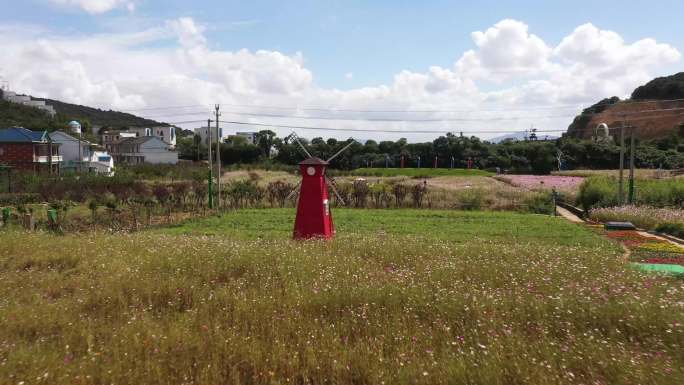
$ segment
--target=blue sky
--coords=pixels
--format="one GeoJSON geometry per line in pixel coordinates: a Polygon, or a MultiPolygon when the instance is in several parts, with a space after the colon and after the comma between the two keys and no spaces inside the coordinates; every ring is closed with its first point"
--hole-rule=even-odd
{"type": "Polygon", "coordinates": [[[77,8],[51,4],[44,0],[13,1],[1,0],[3,10],[0,21],[38,24],[66,33],[82,34],[132,29],[150,26],[162,20],[183,16],[190,16],[208,25],[207,36],[215,48],[236,50],[241,48],[275,50],[287,53],[303,52],[307,67],[313,70],[316,83],[322,86],[345,88],[383,84],[389,82],[394,74],[402,70],[421,71],[432,65],[449,66],[457,59],[459,54],[472,47],[470,33],[507,18],[521,20],[528,24],[533,32],[549,42],[557,42],[579,25],[588,22],[619,33],[628,41],[648,36],[668,43],[680,49],[684,48],[684,23],[680,20],[684,11],[684,2],[678,1],[486,1],[404,1],[400,0],[362,1],[240,1],[202,0],[190,1],[172,0],[139,2],[133,14],[124,9],[94,16],[77,8]],[[345,77],[346,73],[353,73],[352,80],[345,77]]]}
{"type": "MultiPolygon", "coordinates": [[[[248,1],[59,0],[0,1],[0,28],[16,34],[4,42],[28,59],[38,52],[53,59],[55,46],[66,69],[74,72],[71,80],[63,76],[64,83],[86,78],[81,88],[61,93],[60,77],[44,75],[50,80],[33,81],[28,69],[4,68],[5,76],[24,91],[107,107],[122,108],[149,107],[162,103],[189,102],[203,97],[187,98],[168,89],[166,99],[132,80],[150,76],[154,69],[132,67],[129,73],[107,72],[91,54],[93,40],[136,33],[151,35],[154,29],[166,30],[164,37],[147,38],[144,43],[116,46],[101,55],[103,61],[111,62],[144,57],[151,63],[174,62],[157,78],[155,84],[182,78],[223,95],[219,99],[252,104],[253,99],[280,105],[311,103],[322,99],[328,105],[365,106],[370,103],[401,106],[435,106],[472,107],[471,100],[488,101],[530,108],[540,103],[560,106],[568,103],[587,104],[612,94],[627,96],[632,88],[655,76],[677,72],[681,67],[680,54],[684,49],[683,1],[486,1],[470,2],[444,1],[248,1]],[[196,39],[208,59],[200,59],[201,52],[180,41],[189,33],[196,39]],[[507,67],[506,60],[495,50],[523,53],[507,67]],[[484,38],[478,44],[471,33],[482,30],[484,38]],[[41,39],[46,42],[31,49],[27,46],[41,39]],[[184,50],[183,59],[168,52],[184,50]],[[583,84],[571,92],[567,91],[570,84],[583,84]],[[21,36],[30,34],[33,39],[22,43],[21,36]],[[188,66],[188,59],[206,61],[188,66]],[[269,54],[265,57],[256,54],[260,49],[269,54]],[[233,55],[243,49],[249,50],[243,55],[233,55]],[[267,85],[269,76],[277,80],[267,85]],[[536,62],[534,55],[544,56],[536,62]]],[[[505,126],[530,126],[529,121],[505,126]]]]}

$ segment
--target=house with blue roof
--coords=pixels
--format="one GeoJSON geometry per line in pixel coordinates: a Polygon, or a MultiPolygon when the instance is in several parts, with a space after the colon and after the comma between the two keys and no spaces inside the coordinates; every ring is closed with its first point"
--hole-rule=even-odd
{"type": "Polygon", "coordinates": [[[8,128],[0,129],[0,164],[10,167],[17,170],[39,173],[59,173],[60,164],[62,161],[59,151],[60,145],[52,141],[47,131],[34,131],[19,127],[8,128]]]}

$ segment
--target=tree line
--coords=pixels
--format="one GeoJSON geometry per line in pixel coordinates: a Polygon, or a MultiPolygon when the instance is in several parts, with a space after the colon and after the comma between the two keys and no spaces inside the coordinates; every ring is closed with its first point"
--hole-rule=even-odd
{"type": "MultiPolygon", "coordinates": [[[[369,140],[364,143],[354,142],[350,148],[335,159],[331,167],[346,170],[364,167],[400,167],[403,161],[404,167],[416,167],[465,168],[470,164],[475,168],[507,171],[511,173],[523,173],[546,174],[557,169],[606,169],[618,167],[620,149],[615,140],[611,141],[582,140],[565,136],[556,140],[533,140],[519,141],[509,140],[498,143],[491,143],[474,136],[463,136],[449,133],[430,142],[410,143],[404,138],[394,141],[381,141],[369,140]]],[[[278,138],[273,131],[264,130],[257,133],[255,144],[248,143],[244,138],[232,137],[220,145],[222,164],[254,164],[267,161],[293,166],[304,159],[303,152],[292,136],[278,138]]],[[[677,132],[670,137],[652,141],[637,141],[635,165],[640,168],[663,168],[667,169],[684,168],[684,136],[677,132]]],[[[317,137],[310,140],[299,138],[302,143],[312,155],[325,159],[331,156],[348,142],[332,138],[326,139],[317,137]]],[[[178,147],[180,158],[190,160],[207,160],[207,149],[187,130],[184,136],[179,137],[178,147]]]]}

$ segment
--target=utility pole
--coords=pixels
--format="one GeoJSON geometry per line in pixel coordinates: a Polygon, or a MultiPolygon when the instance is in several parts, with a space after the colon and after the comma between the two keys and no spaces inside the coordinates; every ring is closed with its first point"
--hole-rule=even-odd
{"type": "Polygon", "coordinates": [[[619,173],[618,204],[621,205],[624,203],[624,188],[623,184],[624,168],[625,144],[625,139],[624,135],[625,133],[624,116],[623,114],[620,130],[620,155],[619,166],[620,168],[619,173]]]}
{"type": "Polygon", "coordinates": [[[82,130],[80,129],[79,128],[79,132],[78,145],[79,149],[78,154],[79,152],[78,167],[78,173],[80,174],[82,171],[82,160],[83,162],[82,149],[81,135],[82,130]]]}
{"type": "Polygon", "coordinates": [[[52,143],[53,143],[51,137],[49,133],[48,136],[48,147],[49,145],[48,151],[49,161],[48,159],[49,169],[49,174],[52,175],[53,173],[53,167],[52,156],[53,158],[52,143]]]}
{"type": "Polygon", "coordinates": [[[220,105],[216,103],[215,108],[216,137],[217,138],[216,147],[217,169],[217,184],[218,208],[220,211],[221,205],[221,161],[220,146],[222,138],[220,131],[219,125],[220,109],[220,105]]]}
{"type": "Polygon", "coordinates": [[[634,184],[635,154],[635,127],[632,126],[630,130],[631,133],[630,138],[630,161],[629,184],[629,194],[628,201],[630,204],[634,204],[635,198],[634,184]]]}
{"type": "Polygon", "coordinates": [[[207,119],[207,127],[208,149],[208,162],[209,166],[208,185],[208,205],[211,210],[214,206],[213,199],[213,182],[212,147],[211,123],[211,119],[207,119]]]}

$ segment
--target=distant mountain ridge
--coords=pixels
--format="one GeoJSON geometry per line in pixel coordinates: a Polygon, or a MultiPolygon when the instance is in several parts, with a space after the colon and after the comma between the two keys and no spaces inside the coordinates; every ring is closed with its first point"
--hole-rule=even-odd
{"type": "MultiPolygon", "coordinates": [[[[488,142],[493,143],[499,143],[507,140],[520,141],[528,140],[531,134],[529,131],[523,131],[495,137],[487,140],[488,142]]],[[[537,140],[554,140],[559,138],[557,136],[549,135],[542,133],[536,133],[537,140]]]]}
{"type": "Polygon", "coordinates": [[[581,115],[577,116],[568,128],[567,135],[579,138],[591,138],[594,134],[594,129],[601,123],[607,124],[611,130],[612,135],[618,135],[618,128],[622,126],[633,126],[637,137],[648,140],[659,139],[681,134],[684,129],[684,71],[670,76],[657,78],[635,89],[630,99],[625,100],[615,97],[604,99],[583,111],[581,115]]]}

